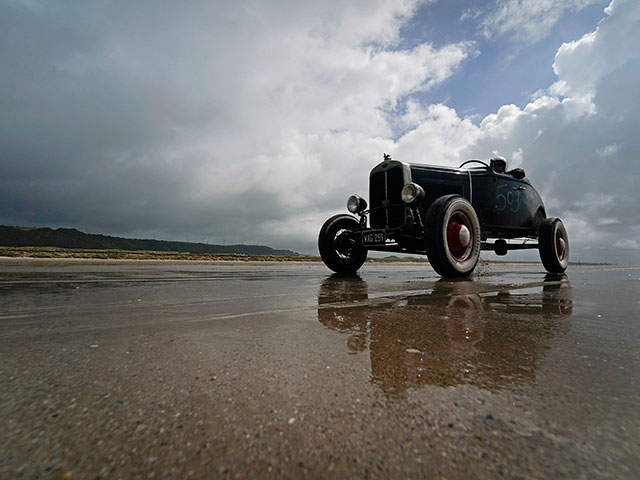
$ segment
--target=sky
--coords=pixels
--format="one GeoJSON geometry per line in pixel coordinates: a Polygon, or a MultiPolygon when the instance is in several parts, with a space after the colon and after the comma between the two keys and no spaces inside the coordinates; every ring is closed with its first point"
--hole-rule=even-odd
{"type": "Polygon", "coordinates": [[[317,234],[326,217],[345,212],[346,199],[352,192],[367,196],[369,171],[387,154],[407,162],[457,166],[466,159],[505,156],[510,167],[522,167],[544,200],[548,215],[563,218],[570,237],[573,261],[640,264],[640,4],[637,0],[498,0],[481,2],[472,0],[330,0],[146,1],[0,0],[0,225],[72,227],[88,232],[131,237],[205,242],[259,244],[316,255],[317,234]]]}

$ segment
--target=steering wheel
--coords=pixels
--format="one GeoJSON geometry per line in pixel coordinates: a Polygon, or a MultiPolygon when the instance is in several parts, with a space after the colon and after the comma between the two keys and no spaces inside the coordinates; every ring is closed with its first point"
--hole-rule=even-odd
{"type": "Polygon", "coordinates": [[[490,168],[488,164],[483,161],[475,159],[471,159],[464,162],[458,167],[461,168],[465,165],[471,163],[479,163],[488,168],[490,168]]]}

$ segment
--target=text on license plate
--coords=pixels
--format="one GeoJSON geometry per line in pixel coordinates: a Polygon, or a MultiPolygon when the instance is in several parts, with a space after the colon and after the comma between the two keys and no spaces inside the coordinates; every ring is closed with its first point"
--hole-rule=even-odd
{"type": "Polygon", "coordinates": [[[368,231],[363,233],[363,245],[378,245],[385,244],[386,238],[385,231],[368,231]]]}

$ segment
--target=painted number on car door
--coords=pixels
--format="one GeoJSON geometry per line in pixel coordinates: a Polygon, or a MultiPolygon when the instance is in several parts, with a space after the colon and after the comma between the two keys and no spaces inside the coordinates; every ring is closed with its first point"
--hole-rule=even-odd
{"type": "Polygon", "coordinates": [[[504,183],[497,186],[496,203],[496,208],[499,213],[506,210],[515,213],[519,211],[521,204],[521,197],[524,187],[510,188],[510,184],[504,183]]]}

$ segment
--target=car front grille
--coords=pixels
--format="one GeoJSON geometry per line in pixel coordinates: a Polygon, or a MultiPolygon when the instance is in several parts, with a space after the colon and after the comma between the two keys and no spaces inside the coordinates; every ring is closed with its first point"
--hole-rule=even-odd
{"type": "Polygon", "coordinates": [[[401,198],[401,191],[404,185],[404,179],[402,167],[394,167],[387,170],[373,173],[370,177],[370,222],[371,228],[393,228],[401,226],[405,223],[405,206],[401,198]]]}

